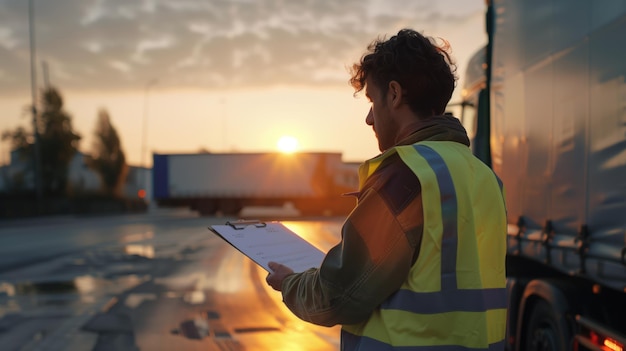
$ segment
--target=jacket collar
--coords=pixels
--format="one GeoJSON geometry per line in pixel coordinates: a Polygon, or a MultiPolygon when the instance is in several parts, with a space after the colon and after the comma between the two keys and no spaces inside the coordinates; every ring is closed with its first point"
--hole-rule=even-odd
{"type": "Polygon", "coordinates": [[[396,146],[414,144],[421,141],[454,141],[469,146],[470,142],[465,129],[457,118],[449,115],[435,116],[414,122],[406,128],[408,132],[406,137],[401,138],[396,144],[396,146]]]}
{"type": "Polygon", "coordinates": [[[416,121],[407,127],[408,135],[400,140],[396,145],[375,157],[364,162],[359,168],[359,191],[361,190],[366,180],[381,164],[386,158],[396,153],[395,146],[410,145],[423,141],[448,141],[459,142],[469,147],[470,142],[466,132],[459,120],[455,117],[447,115],[430,117],[426,119],[416,121]]]}

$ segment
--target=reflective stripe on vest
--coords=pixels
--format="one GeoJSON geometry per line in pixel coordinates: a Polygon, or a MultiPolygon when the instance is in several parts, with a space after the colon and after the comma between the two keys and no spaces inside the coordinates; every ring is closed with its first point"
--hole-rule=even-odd
{"type": "Polygon", "coordinates": [[[371,315],[369,320],[361,324],[344,326],[342,330],[342,350],[502,350],[504,346],[506,315],[506,283],[504,263],[506,248],[506,214],[504,209],[502,184],[494,173],[480,161],[474,157],[466,146],[454,142],[430,141],[395,148],[368,162],[360,169],[360,177],[369,178],[389,154],[397,153],[403,161],[417,176],[421,184],[424,216],[424,230],[419,256],[401,289],[390,297],[371,315]],[[454,189],[464,189],[458,194],[454,189]]]}
{"type": "Polygon", "coordinates": [[[455,345],[423,346],[398,346],[394,347],[374,339],[363,336],[357,336],[341,330],[341,350],[377,351],[460,351],[500,351],[505,349],[505,340],[491,344],[487,347],[478,349],[455,345]]]}

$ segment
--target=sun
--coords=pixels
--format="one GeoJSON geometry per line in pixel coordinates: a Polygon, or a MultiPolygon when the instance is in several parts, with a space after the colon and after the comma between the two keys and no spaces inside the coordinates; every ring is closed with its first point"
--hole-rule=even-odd
{"type": "Polygon", "coordinates": [[[292,153],[296,151],[298,147],[298,142],[296,138],[291,136],[281,136],[277,142],[277,147],[280,152],[287,153],[292,153]]]}

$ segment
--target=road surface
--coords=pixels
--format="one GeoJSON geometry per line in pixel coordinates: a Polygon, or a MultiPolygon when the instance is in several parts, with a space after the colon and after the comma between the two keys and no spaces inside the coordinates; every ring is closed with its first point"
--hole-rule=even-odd
{"type": "MultiPolygon", "coordinates": [[[[265,284],[266,272],[222,240],[208,231],[208,225],[224,223],[235,218],[200,217],[188,211],[154,210],[146,214],[92,217],[57,217],[0,221],[0,350],[319,350],[337,350],[339,346],[339,327],[325,328],[302,322],[291,314],[281,302],[280,295],[265,284]]],[[[342,218],[318,218],[284,221],[288,226],[325,251],[338,242],[342,218]]]]}

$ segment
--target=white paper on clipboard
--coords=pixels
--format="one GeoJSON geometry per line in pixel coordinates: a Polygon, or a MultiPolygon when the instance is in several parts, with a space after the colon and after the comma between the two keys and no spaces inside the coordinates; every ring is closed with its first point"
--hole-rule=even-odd
{"type": "Polygon", "coordinates": [[[284,265],[292,269],[296,272],[302,272],[311,268],[318,268],[325,256],[323,252],[279,222],[239,221],[235,221],[220,225],[213,225],[208,228],[270,273],[268,262],[273,261],[284,265]]]}

